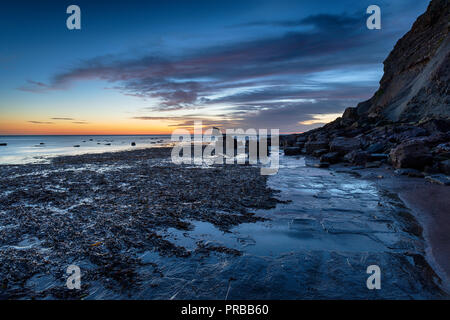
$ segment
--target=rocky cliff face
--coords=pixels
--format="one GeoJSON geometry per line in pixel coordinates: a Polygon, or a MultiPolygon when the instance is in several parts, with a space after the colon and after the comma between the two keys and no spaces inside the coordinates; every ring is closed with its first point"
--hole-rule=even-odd
{"type": "MultiPolygon", "coordinates": [[[[422,176],[429,174],[450,174],[450,108],[449,89],[450,63],[449,15],[450,5],[449,0],[433,0],[424,14],[418,18],[409,32],[400,39],[384,63],[384,75],[380,82],[380,88],[371,99],[361,103],[355,108],[347,108],[342,117],[320,128],[302,134],[279,137],[286,155],[307,154],[321,158],[319,166],[325,167],[330,164],[344,161],[357,165],[369,167],[379,166],[386,162],[401,170],[411,175],[422,176]]],[[[450,177],[442,176],[439,181],[450,185],[450,177]]]]}
{"type": "Polygon", "coordinates": [[[433,0],[425,13],[418,18],[411,30],[398,41],[393,50],[384,62],[384,75],[381,80],[379,89],[371,99],[358,105],[357,110],[359,115],[383,116],[394,121],[418,121],[432,117],[450,117],[449,81],[450,69],[450,40],[448,35],[450,16],[450,4],[448,0],[433,0]]]}

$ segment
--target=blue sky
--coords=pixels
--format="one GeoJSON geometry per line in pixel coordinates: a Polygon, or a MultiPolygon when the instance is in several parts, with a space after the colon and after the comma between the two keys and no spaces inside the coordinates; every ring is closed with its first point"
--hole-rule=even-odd
{"type": "Polygon", "coordinates": [[[227,127],[278,128],[283,132],[295,132],[307,130],[328,121],[346,108],[370,97],[374,92],[382,75],[382,63],[398,39],[409,30],[416,18],[425,11],[429,1],[421,0],[374,1],[267,1],[167,1],[19,1],[3,1],[0,16],[2,39],[0,46],[0,133],[61,133],[61,128],[68,127],[73,132],[87,133],[99,128],[108,128],[108,134],[116,125],[120,132],[139,133],[166,131],[174,127],[191,126],[193,119],[203,119],[205,124],[227,127]],[[82,29],[73,31],[66,29],[66,7],[72,4],[80,5],[82,29]],[[373,3],[381,7],[382,30],[366,29],[366,8],[373,3]]]}

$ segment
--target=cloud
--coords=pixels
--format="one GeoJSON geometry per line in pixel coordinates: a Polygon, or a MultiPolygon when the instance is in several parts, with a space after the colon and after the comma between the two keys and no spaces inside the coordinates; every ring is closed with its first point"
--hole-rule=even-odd
{"type": "Polygon", "coordinates": [[[73,118],[69,118],[61,117],[63,118],[59,117],[50,118],[53,120],[58,120],[71,121],[76,119],[73,118]]]}
{"type": "Polygon", "coordinates": [[[53,89],[51,85],[48,85],[42,82],[27,80],[27,83],[24,85],[18,88],[18,90],[29,92],[37,93],[53,89]]]}
{"type": "MultiPolygon", "coordinates": [[[[380,63],[386,54],[386,42],[399,36],[385,31],[382,37],[365,29],[364,15],[340,15],[322,14],[309,16],[298,20],[250,22],[246,26],[282,26],[288,28],[277,35],[271,35],[254,40],[242,41],[229,44],[182,51],[177,56],[160,54],[153,54],[132,58],[108,55],[86,60],[65,72],[54,75],[48,84],[30,81],[21,90],[36,92],[68,88],[73,82],[100,79],[114,84],[113,88],[124,94],[157,101],[148,109],[155,111],[195,110],[220,104],[227,106],[228,115],[256,124],[256,120],[267,125],[270,120],[279,119],[279,127],[284,122],[289,128],[297,126],[299,122],[313,120],[313,114],[338,112],[370,96],[377,86],[376,81],[363,79],[332,81],[330,74],[322,80],[314,79],[316,75],[326,72],[338,74],[346,70],[373,70],[380,67],[380,63]],[[298,30],[298,26],[309,27],[298,30]],[[286,112],[294,112],[289,117],[286,112]]],[[[228,118],[227,123],[235,123],[228,118]]]]}
{"type": "Polygon", "coordinates": [[[38,124],[55,124],[52,122],[39,121],[35,121],[31,120],[32,121],[28,121],[29,123],[38,124]]]}
{"type": "Polygon", "coordinates": [[[322,29],[329,30],[333,28],[357,28],[359,24],[364,23],[366,17],[359,15],[349,15],[345,13],[340,15],[330,14],[324,14],[312,15],[302,19],[296,20],[277,20],[255,21],[241,24],[237,24],[230,27],[236,28],[249,27],[289,27],[287,28],[306,26],[312,26],[318,29],[322,29]]]}
{"type": "Polygon", "coordinates": [[[76,124],[89,124],[89,122],[81,121],[74,121],[71,123],[76,124]]]}

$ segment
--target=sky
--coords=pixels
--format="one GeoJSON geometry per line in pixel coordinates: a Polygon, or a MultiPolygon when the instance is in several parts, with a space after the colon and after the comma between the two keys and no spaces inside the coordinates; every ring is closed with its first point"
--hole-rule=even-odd
{"type": "Polygon", "coordinates": [[[9,1],[0,3],[0,135],[39,134],[169,134],[177,128],[191,128],[194,120],[201,120],[205,127],[279,129],[282,133],[306,131],[333,120],[345,109],[371,97],[376,90],[383,73],[383,62],[399,38],[409,30],[417,17],[425,11],[428,4],[427,0],[339,0],[222,0],[96,1],[73,0],[9,1]],[[369,30],[366,26],[366,8],[374,3],[381,8],[381,30],[369,30]],[[66,8],[74,3],[81,8],[81,30],[68,30],[66,8]]]}

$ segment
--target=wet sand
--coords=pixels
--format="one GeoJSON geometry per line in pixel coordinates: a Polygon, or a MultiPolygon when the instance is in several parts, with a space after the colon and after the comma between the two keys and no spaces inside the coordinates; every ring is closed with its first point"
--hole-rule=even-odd
{"type": "Polygon", "coordinates": [[[411,208],[414,214],[424,228],[424,236],[428,243],[427,257],[443,279],[443,284],[446,288],[446,290],[450,290],[450,191],[450,187],[430,183],[418,178],[406,178],[400,179],[397,177],[386,183],[391,187],[398,192],[401,198],[409,208],[411,208]]]}
{"type": "MultiPolygon", "coordinates": [[[[440,277],[442,281],[440,285],[448,292],[450,292],[450,187],[429,182],[422,178],[407,177],[394,174],[394,170],[387,166],[383,168],[353,170],[354,173],[361,176],[361,178],[376,181],[378,186],[396,193],[399,197],[411,211],[422,227],[426,245],[426,256],[427,260],[440,277]]],[[[344,167],[338,165],[333,168],[340,168],[341,171],[344,167]]]]}

